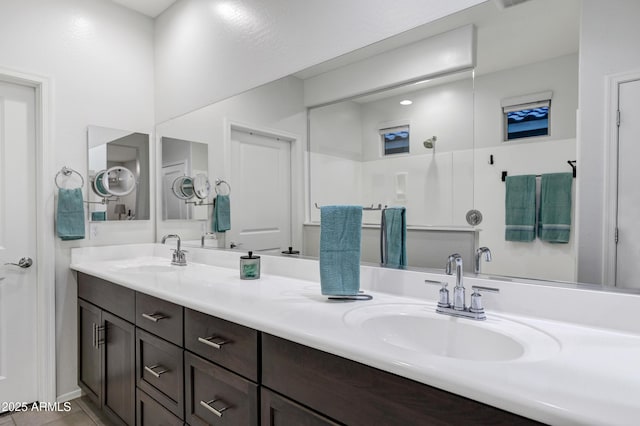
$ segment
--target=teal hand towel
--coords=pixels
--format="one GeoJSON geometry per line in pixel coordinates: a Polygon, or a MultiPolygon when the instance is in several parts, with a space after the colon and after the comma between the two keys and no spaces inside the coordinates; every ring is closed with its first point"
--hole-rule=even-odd
{"type": "Polygon", "coordinates": [[[535,175],[522,175],[520,176],[507,176],[506,181],[505,212],[505,240],[510,241],[529,242],[535,240],[535,227],[536,209],[535,205],[536,189],[535,175]]]}
{"type": "Polygon", "coordinates": [[[323,295],[340,296],[357,295],[360,285],[360,260],[361,240],[362,206],[327,206],[321,208],[320,255],[319,263],[320,267],[321,291],[323,295]]]}
{"type": "Polygon", "coordinates": [[[382,263],[386,266],[397,268],[407,265],[406,246],[406,209],[402,207],[385,208],[382,213],[382,252],[384,253],[382,263]]]}
{"type": "Polygon", "coordinates": [[[85,225],[84,208],[82,192],[81,188],[69,189],[61,188],[58,193],[58,198],[56,220],[57,235],[63,240],[85,239],[85,225]]]}
{"type": "Polygon", "coordinates": [[[541,240],[554,243],[568,243],[570,239],[572,195],[571,197],[573,178],[572,173],[542,174],[541,181],[540,207],[538,231],[538,235],[541,240]]]}
{"type": "Polygon", "coordinates": [[[215,200],[215,204],[213,209],[212,226],[212,232],[222,232],[226,231],[230,229],[230,199],[228,195],[217,195],[215,200]]]}

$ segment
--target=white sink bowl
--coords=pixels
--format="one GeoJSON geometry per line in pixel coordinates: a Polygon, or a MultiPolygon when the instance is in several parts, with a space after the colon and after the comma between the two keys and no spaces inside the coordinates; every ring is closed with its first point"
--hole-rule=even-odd
{"type": "Polygon", "coordinates": [[[348,312],[343,319],[348,326],[358,328],[370,338],[387,345],[404,350],[423,353],[428,355],[474,361],[497,362],[520,360],[532,361],[549,358],[558,352],[560,348],[559,342],[548,334],[520,322],[505,319],[495,315],[488,315],[488,320],[480,321],[453,317],[435,313],[435,306],[423,304],[384,304],[359,307],[348,312]]]}

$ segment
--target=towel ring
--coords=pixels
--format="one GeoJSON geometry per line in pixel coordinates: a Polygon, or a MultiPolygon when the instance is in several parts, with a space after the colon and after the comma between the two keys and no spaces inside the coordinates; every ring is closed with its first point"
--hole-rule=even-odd
{"type": "Polygon", "coordinates": [[[83,176],[77,171],[71,168],[69,168],[65,166],[63,166],[61,170],[57,172],[57,173],[54,179],[55,185],[56,185],[58,189],[62,189],[58,182],[58,178],[62,175],[68,178],[71,174],[75,173],[79,176],[81,180],[81,185],[78,187],[80,188],[84,187],[85,182],[83,176]]]}
{"type": "Polygon", "coordinates": [[[224,180],[220,179],[216,179],[215,184],[215,190],[216,194],[221,195],[229,195],[231,190],[230,185],[224,180]],[[219,187],[221,184],[225,184],[227,187],[227,193],[225,194],[220,194],[219,187]]]}

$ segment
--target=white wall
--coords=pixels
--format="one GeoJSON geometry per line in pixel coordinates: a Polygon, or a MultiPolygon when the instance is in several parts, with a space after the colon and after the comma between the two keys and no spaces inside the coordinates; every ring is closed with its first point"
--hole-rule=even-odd
{"type": "Polygon", "coordinates": [[[304,1],[270,0],[245,0],[230,2],[207,2],[199,0],[180,0],[156,20],[156,82],[157,98],[156,107],[157,121],[161,122],[303,69],[479,3],[482,0],[452,0],[444,2],[437,0],[401,0],[393,2],[393,8],[386,1],[354,0],[308,0],[304,1]]]}
{"type": "MultiPolygon", "coordinates": [[[[265,85],[160,124],[156,128],[157,145],[163,136],[173,138],[190,140],[208,144],[209,177],[212,183],[218,178],[225,180],[231,185],[233,198],[234,182],[231,181],[228,123],[239,123],[251,128],[266,128],[291,134],[296,136],[298,148],[292,149],[292,181],[294,185],[292,203],[295,209],[292,216],[294,226],[293,245],[301,246],[301,227],[304,214],[303,205],[303,172],[304,164],[303,149],[306,145],[306,111],[303,105],[303,90],[302,81],[294,77],[287,77],[265,85]]],[[[162,188],[158,188],[157,216],[158,220],[157,233],[158,237],[171,233],[178,233],[185,240],[199,240],[202,233],[209,230],[207,223],[190,221],[162,221],[161,216],[162,188]]],[[[159,152],[157,166],[163,161],[159,152]]],[[[194,207],[198,209],[207,207],[194,207]]]]}
{"type": "MultiPolygon", "coordinates": [[[[0,24],[0,67],[50,77],[52,85],[51,120],[54,158],[50,160],[54,171],[66,165],[84,173],[86,182],[87,164],[87,125],[97,125],[151,133],[154,124],[153,105],[153,24],[151,20],[104,0],[59,0],[55,1],[22,0],[1,2],[0,24]]],[[[113,223],[101,225],[98,239],[69,242],[56,241],[56,296],[57,394],[64,395],[77,389],[76,308],[76,284],[69,267],[70,247],[110,243],[151,242],[154,238],[154,222],[149,221],[142,223],[113,223]]],[[[55,202],[52,192],[49,207],[52,215],[55,202]]]]}
{"type": "Polygon", "coordinates": [[[606,282],[603,276],[603,238],[605,201],[605,166],[604,161],[606,149],[607,132],[604,127],[607,101],[605,97],[605,77],[623,72],[640,70],[640,50],[637,45],[640,38],[640,26],[637,21],[640,14],[640,3],[636,0],[619,0],[604,2],[596,0],[583,0],[582,17],[580,32],[580,56],[579,109],[580,113],[578,173],[579,177],[578,200],[579,221],[578,260],[578,278],[579,282],[598,283],[606,282]]]}
{"type": "Polygon", "coordinates": [[[475,208],[482,212],[484,219],[479,228],[479,245],[490,247],[494,261],[482,265],[484,273],[554,280],[576,281],[576,269],[575,183],[571,238],[569,244],[550,244],[537,239],[529,243],[504,241],[505,210],[505,183],[501,181],[501,171],[507,171],[509,175],[555,173],[572,171],[567,161],[576,159],[575,115],[578,99],[577,89],[578,59],[577,53],[541,62],[475,77],[475,171],[474,176],[475,208]],[[503,142],[503,121],[500,102],[503,98],[534,93],[549,90],[554,91],[551,103],[550,136],[507,142],[503,142]],[[490,155],[494,156],[494,165],[489,164],[490,155]]]}

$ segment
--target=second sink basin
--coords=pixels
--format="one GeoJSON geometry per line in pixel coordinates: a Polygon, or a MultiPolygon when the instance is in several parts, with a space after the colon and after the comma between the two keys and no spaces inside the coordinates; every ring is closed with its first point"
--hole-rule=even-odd
{"type": "Polygon", "coordinates": [[[537,329],[516,321],[508,320],[494,316],[485,321],[477,321],[438,314],[434,312],[435,308],[428,305],[414,304],[385,304],[357,308],[344,315],[344,322],[349,326],[359,328],[370,337],[401,349],[423,353],[436,356],[466,360],[495,362],[519,360],[537,360],[547,358],[558,352],[560,347],[556,339],[537,329]]]}

